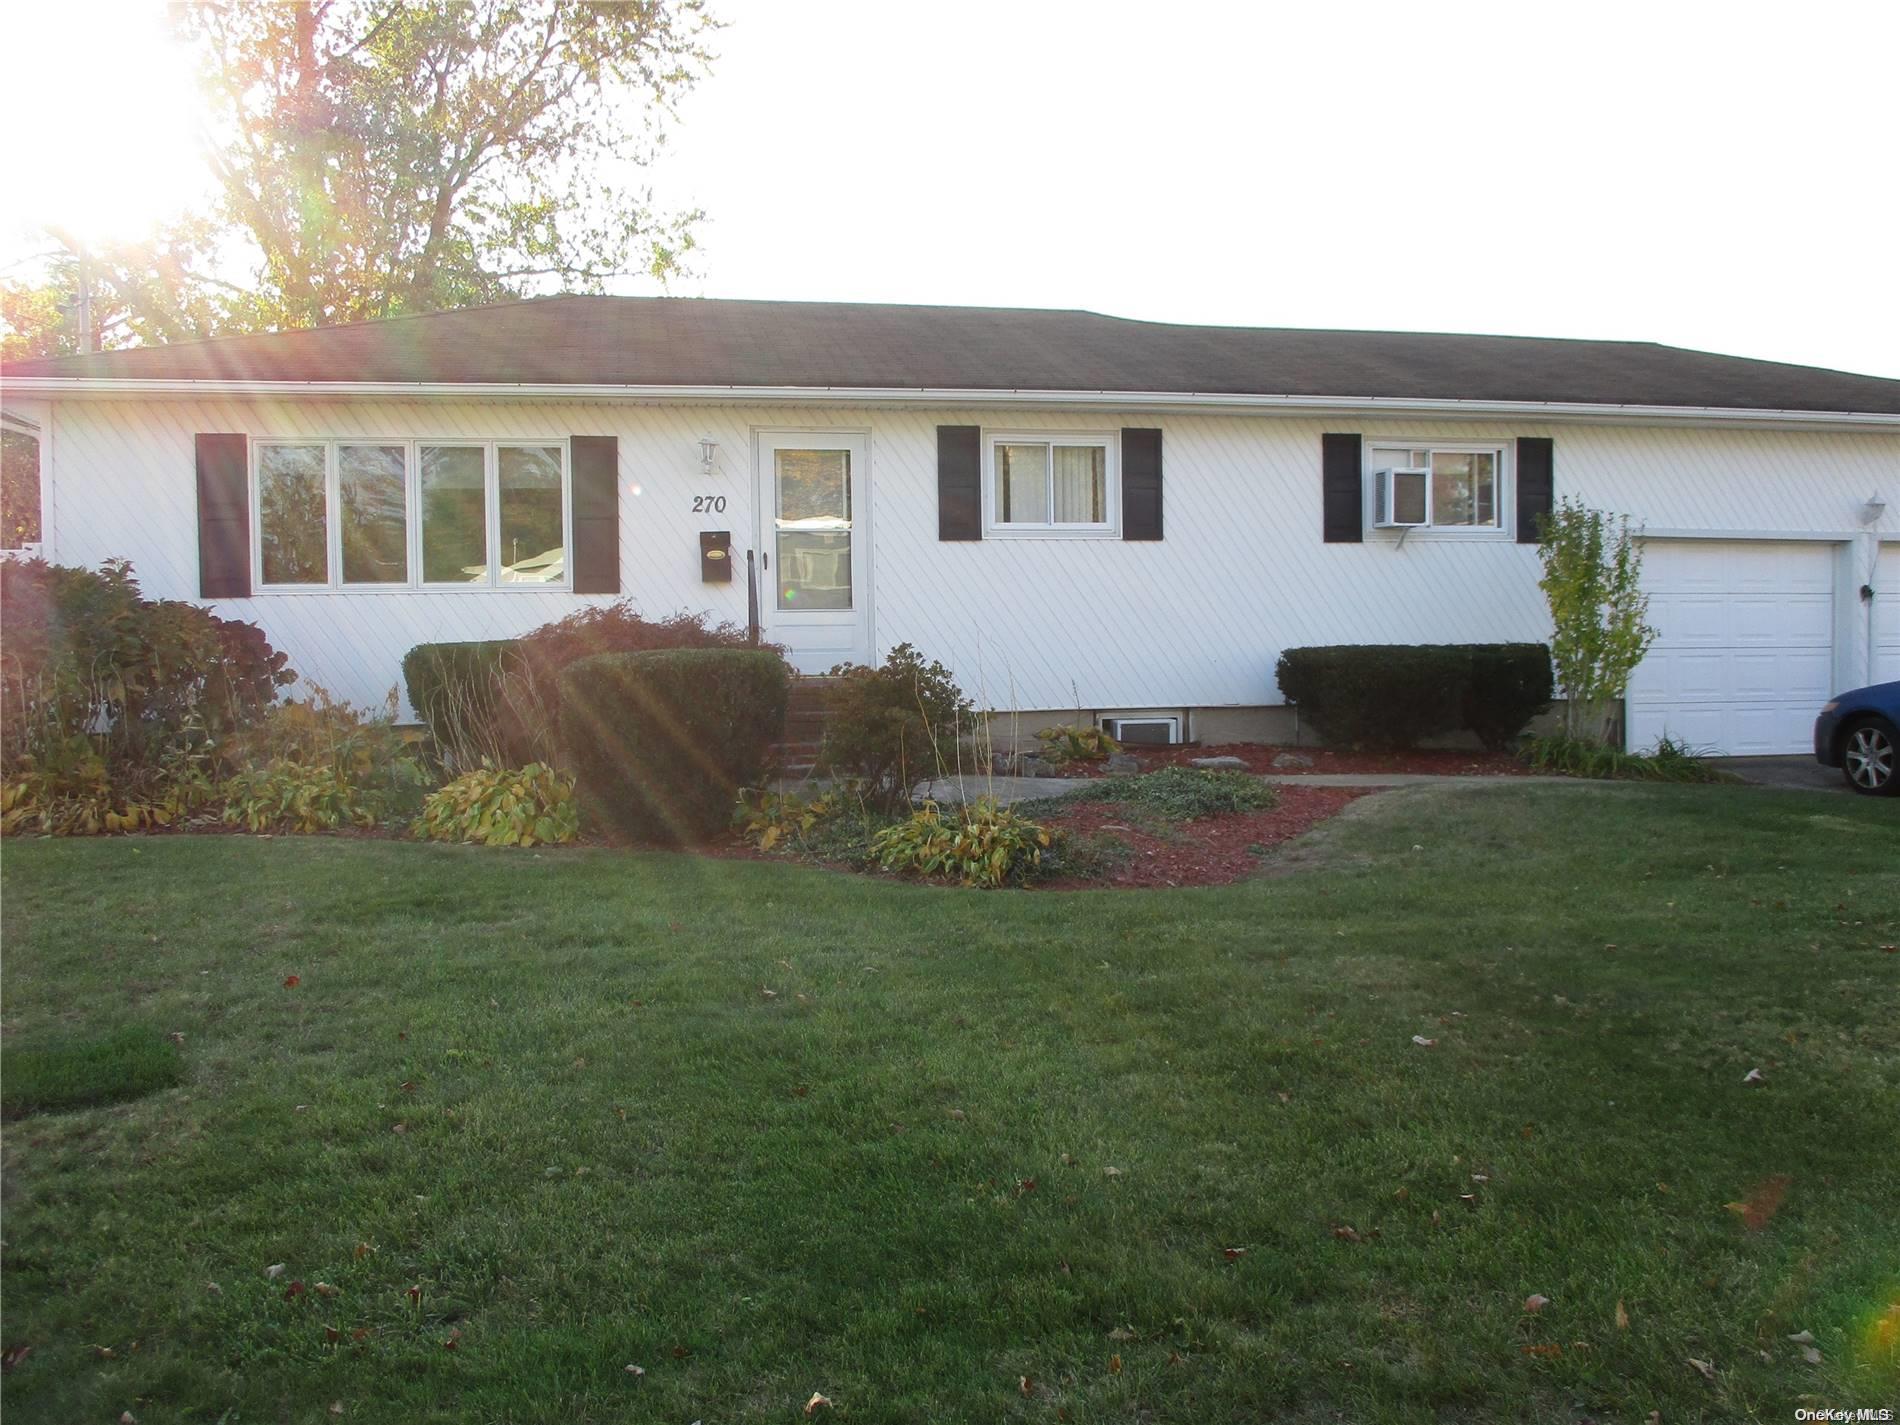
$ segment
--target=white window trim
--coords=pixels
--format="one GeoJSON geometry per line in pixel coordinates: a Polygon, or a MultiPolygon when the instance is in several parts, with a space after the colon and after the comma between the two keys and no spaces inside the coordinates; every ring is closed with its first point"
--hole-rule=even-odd
{"type": "Polygon", "coordinates": [[[1085,538],[1120,539],[1121,533],[1120,462],[1120,437],[1118,431],[1026,430],[987,430],[983,431],[982,484],[984,538],[1085,538]],[[1104,523],[1055,523],[999,522],[995,505],[995,452],[997,445],[1015,443],[1104,448],[1105,454],[1104,523]]]}
{"type": "Polygon", "coordinates": [[[1364,440],[1364,507],[1369,513],[1367,527],[1377,534],[1406,534],[1414,538],[1424,535],[1464,539],[1515,539],[1515,440],[1486,441],[1368,437],[1364,440]],[[1497,524],[1476,525],[1441,525],[1432,522],[1432,481],[1429,475],[1425,483],[1427,524],[1396,529],[1376,526],[1376,470],[1411,466],[1411,455],[1419,450],[1431,453],[1493,454],[1495,462],[1497,524]]]}
{"type": "Polygon", "coordinates": [[[539,593],[572,591],[573,514],[571,449],[567,436],[515,436],[488,438],[461,436],[284,436],[257,436],[249,440],[249,486],[252,587],[255,593],[277,595],[356,593],[539,593]],[[401,446],[405,452],[405,529],[409,576],[406,581],[385,583],[344,582],[342,578],[339,446],[401,446]],[[275,446],[324,446],[327,581],[307,584],[268,584],[263,581],[261,462],[263,449],[275,446]],[[420,449],[442,445],[483,450],[487,573],[485,582],[425,582],[423,578],[420,485],[420,449]],[[557,448],[560,453],[562,514],[563,578],[557,582],[502,582],[500,578],[500,522],[499,451],[511,447],[557,448]]]}

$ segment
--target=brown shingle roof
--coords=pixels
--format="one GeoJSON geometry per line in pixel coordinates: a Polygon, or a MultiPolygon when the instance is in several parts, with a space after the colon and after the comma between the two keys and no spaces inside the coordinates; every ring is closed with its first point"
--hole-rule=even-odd
{"type": "Polygon", "coordinates": [[[1641,343],[1444,334],[1189,326],[1133,321],[1081,311],[590,296],[564,296],[310,330],[246,336],[10,364],[4,376],[315,382],[556,384],[1134,392],[1585,403],[1900,414],[1900,381],[1641,343]]]}

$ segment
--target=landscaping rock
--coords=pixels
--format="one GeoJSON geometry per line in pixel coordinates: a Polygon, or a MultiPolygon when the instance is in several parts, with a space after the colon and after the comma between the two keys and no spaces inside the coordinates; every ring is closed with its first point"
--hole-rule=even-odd
{"type": "Polygon", "coordinates": [[[1036,755],[1024,755],[1019,758],[1016,774],[1025,777],[1052,777],[1061,775],[1061,771],[1053,764],[1036,755]]]}
{"type": "Polygon", "coordinates": [[[1276,769],[1309,769],[1315,765],[1314,759],[1301,754],[1292,752],[1282,752],[1272,759],[1271,766],[1276,769]]]}
{"type": "Polygon", "coordinates": [[[1112,775],[1139,773],[1141,769],[1140,761],[1135,755],[1127,753],[1115,753],[1108,757],[1105,764],[1106,771],[1112,775]]]}
{"type": "Polygon", "coordinates": [[[1247,765],[1241,757],[1223,755],[1189,759],[1189,765],[1203,770],[1223,770],[1246,771],[1247,765]]]}

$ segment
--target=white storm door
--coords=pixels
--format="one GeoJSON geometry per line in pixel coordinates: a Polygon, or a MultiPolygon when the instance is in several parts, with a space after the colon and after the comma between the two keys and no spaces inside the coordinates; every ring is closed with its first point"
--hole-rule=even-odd
{"type": "Polygon", "coordinates": [[[760,513],[760,607],[765,637],[786,647],[792,666],[802,674],[823,673],[842,662],[867,663],[871,657],[869,605],[869,438],[863,433],[761,432],[756,441],[757,508],[760,513]]]}

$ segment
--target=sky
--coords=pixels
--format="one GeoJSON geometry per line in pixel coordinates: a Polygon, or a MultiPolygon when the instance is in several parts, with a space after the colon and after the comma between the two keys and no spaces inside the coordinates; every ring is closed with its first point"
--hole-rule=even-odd
{"type": "MultiPolygon", "coordinates": [[[[1468,331],[1646,340],[1900,377],[1900,109],[1893,101],[1900,3],[1432,3],[1083,4],[965,0],[954,6],[835,0],[708,0],[720,20],[713,70],[683,102],[651,184],[661,205],[706,209],[693,275],[672,285],[676,295],[1084,308],[1151,320],[1251,325],[1468,331]]],[[[162,5],[146,0],[73,0],[9,8],[0,43],[47,61],[11,70],[11,114],[56,116],[38,143],[9,145],[0,228],[0,275],[35,249],[30,225],[51,220],[99,237],[139,230],[206,191],[192,136],[190,75],[158,38],[162,5]],[[91,95],[139,94],[139,103],[72,102],[75,73],[91,95]]]]}

